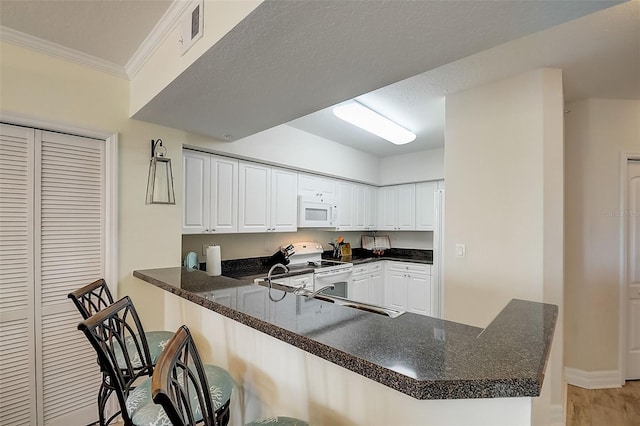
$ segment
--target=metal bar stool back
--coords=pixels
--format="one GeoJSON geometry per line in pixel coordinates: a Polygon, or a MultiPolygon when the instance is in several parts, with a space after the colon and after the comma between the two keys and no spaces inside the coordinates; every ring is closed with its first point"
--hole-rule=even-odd
{"type": "Polygon", "coordinates": [[[207,426],[226,425],[229,420],[229,404],[234,381],[227,371],[217,366],[203,364],[188,328],[183,325],[176,332],[159,358],[152,380],[152,396],[155,403],[161,405],[169,419],[174,426],[183,426],[201,423],[207,426]]]}
{"type": "MultiPolygon", "coordinates": [[[[143,376],[149,378],[153,373],[153,366],[145,336],[140,320],[130,299],[126,296],[83,321],[78,324],[78,329],[83,332],[95,350],[101,367],[108,377],[108,381],[103,385],[107,388],[108,394],[115,393],[120,406],[120,413],[125,424],[134,424],[127,410],[127,402],[130,393],[138,383],[143,376]]],[[[101,424],[107,424],[116,416],[114,415],[106,423],[100,410],[101,424]]]]}
{"type": "Polygon", "coordinates": [[[89,317],[114,303],[113,297],[104,279],[100,279],[75,291],[68,294],[68,298],[72,300],[78,310],[84,319],[88,319],[89,317]]]}

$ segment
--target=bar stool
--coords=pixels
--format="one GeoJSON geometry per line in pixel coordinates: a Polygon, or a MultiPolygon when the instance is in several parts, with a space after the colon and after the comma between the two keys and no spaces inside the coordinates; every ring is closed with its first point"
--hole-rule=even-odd
{"type": "MultiPolygon", "coordinates": [[[[151,389],[153,400],[162,407],[163,413],[174,426],[190,426],[200,422],[207,426],[214,426],[228,422],[228,414],[225,420],[217,414],[224,408],[224,399],[230,397],[233,381],[226,371],[218,367],[210,365],[203,365],[197,349],[187,326],[183,325],[176,332],[174,336],[169,342],[159,359],[151,381],[151,389]]],[[[307,422],[289,417],[278,417],[253,421],[250,425],[261,425],[308,426],[307,422]]],[[[228,413],[228,401],[225,406],[228,413]]],[[[160,417],[152,418],[157,421],[160,417]]],[[[139,387],[134,393],[138,392],[139,387]]]]}
{"type": "MultiPolygon", "coordinates": [[[[217,366],[203,364],[188,328],[184,324],[177,331],[167,345],[159,359],[151,383],[151,395],[154,402],[158,405],[157,416],[165,416],[174,426],[191,425],[202,422],[206,426],[226,425],[229,420],[229,407],[234,381],[227,371],[217,366]]],[[[137,388],[135,393],[140,392],[137,388]]]]}
{"type": "MultiPolygon", "coordinates": [[[[99,279],[67,295],[72,300],[84,320],[110,306],[114,303],[113,297],[104,279],[99,279]]],[[[145,336],[141,341],[144,346],[143,351],[149,353],[150,357],[148,361],[141,358],[138,358],[133,361],[135,370],[146,371],[150,377],[155,364],[164,346],[173,335],[173,332],[161,331],[143,331],[140,325],[140,330],[145,336]]],[[[109,382],[109,376],[105,370],[101,368],[102,372],[102,380],[98,396],[98,400],[99,420],[101,425],[108,424],[117,416],[118,412],[105,421],[104,411],[108,400],[114,388],[109,382]]],[[[119,364],[124,375],[129,374],[123,359],[120,359],[119,364]]],[[[127,346],[130,347],[136,343],[131,338],[127,338],[127,346]]]]}
{"type": "MultiPolygon", "coordinates": [[[[104,279],[99,279],[67,295],[71,299],[82,316],[85,320],[106,307],[114,303],[114,299],[104,279]]],[[[154,365],[166,343],[174,335],[169,331],[145,331],[146,340],[148,344],[152,362],[154,365]]]]}
{"type": "Polygon", "coordinates": [[[133,423],[132,418],[132,412],[128,408],[134,403],[136,407],[136,411],[144,409],[146,405],[154,405],[150,399],[144,403],[131,398],[132,391],[138,386],[145,386],[145,383],[150,382],[153,371],[149,350],[140,320],[128,295],[122,299],[101,310],[87,319],[78,324],[78,329],[84,333],[98,355],[98,359],[106,380],[102,382],[109,395],[113,392],[116,396],[121,410],[104,422],[103,412],[100,411],[100,425],[108,424],[120,413],[125,425],[131,425],[146,426],[146,423],[133,423]]]}

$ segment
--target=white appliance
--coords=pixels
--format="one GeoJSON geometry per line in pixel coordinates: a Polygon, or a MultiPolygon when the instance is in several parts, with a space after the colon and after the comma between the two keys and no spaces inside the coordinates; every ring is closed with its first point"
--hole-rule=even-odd
{"type": "Polygon", "coordinates": [[[314,287],[314,291],[319,289],[328,285],[334,285],[335,288],[331,290],[327,289],[323,293],[344,297],[348,297],[348,283],[350,282],[353,269],[353,263],[322,259],[321,256],[324,250],[321,244],[316,242],[300,242],[298,243],[293,243],[294,252],[289,258],[290,262],[289,267],[291,269],[313,267],[314,287]]]}
{"type": "Polygon", "coordinates": [[[299,212],[298,213],[298,227],[305,228],[320,228],[335,227],[337,223],[337,206],[335,201],[331,200],[321,200],[313,197],[299,196],[298,201],[299,212]]]}

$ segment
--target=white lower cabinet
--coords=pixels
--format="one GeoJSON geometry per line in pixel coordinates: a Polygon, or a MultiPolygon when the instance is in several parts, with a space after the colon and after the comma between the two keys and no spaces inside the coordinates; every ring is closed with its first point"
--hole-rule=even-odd
{"type": "Polygon", "coordinates": [[[431,293],[432,289],[431,280],[431,265],[427,265],[404,262],[387,261],[385,279],[385,305],[389,307],[397,309],[424,315],[431,315],[431,293]]]}
{"type": "Polygon", "coordinates": [[[349,299],[356,301],[383,306],[384,304],[385,285],[383,271],[383,262],[377,262],[371,264],[354,267],[352,279],[349,288],[349,299]]]}

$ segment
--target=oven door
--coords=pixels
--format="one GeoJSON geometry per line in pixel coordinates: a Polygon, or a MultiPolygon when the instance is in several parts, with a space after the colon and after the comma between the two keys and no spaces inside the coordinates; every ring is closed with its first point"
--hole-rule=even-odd
{"type": "Polygon", "coordinates": [[[348,283],[350,282],[352,275],[352,268],[347,268],[343,269],[323,272],[321,271],[314,273],[314,291],[316,291],[327,285],[334,285],[335,289],[328,289],[322,292],[323,294],[339,296],[340,297],[347,298],[348,294],[348,283]]]}

